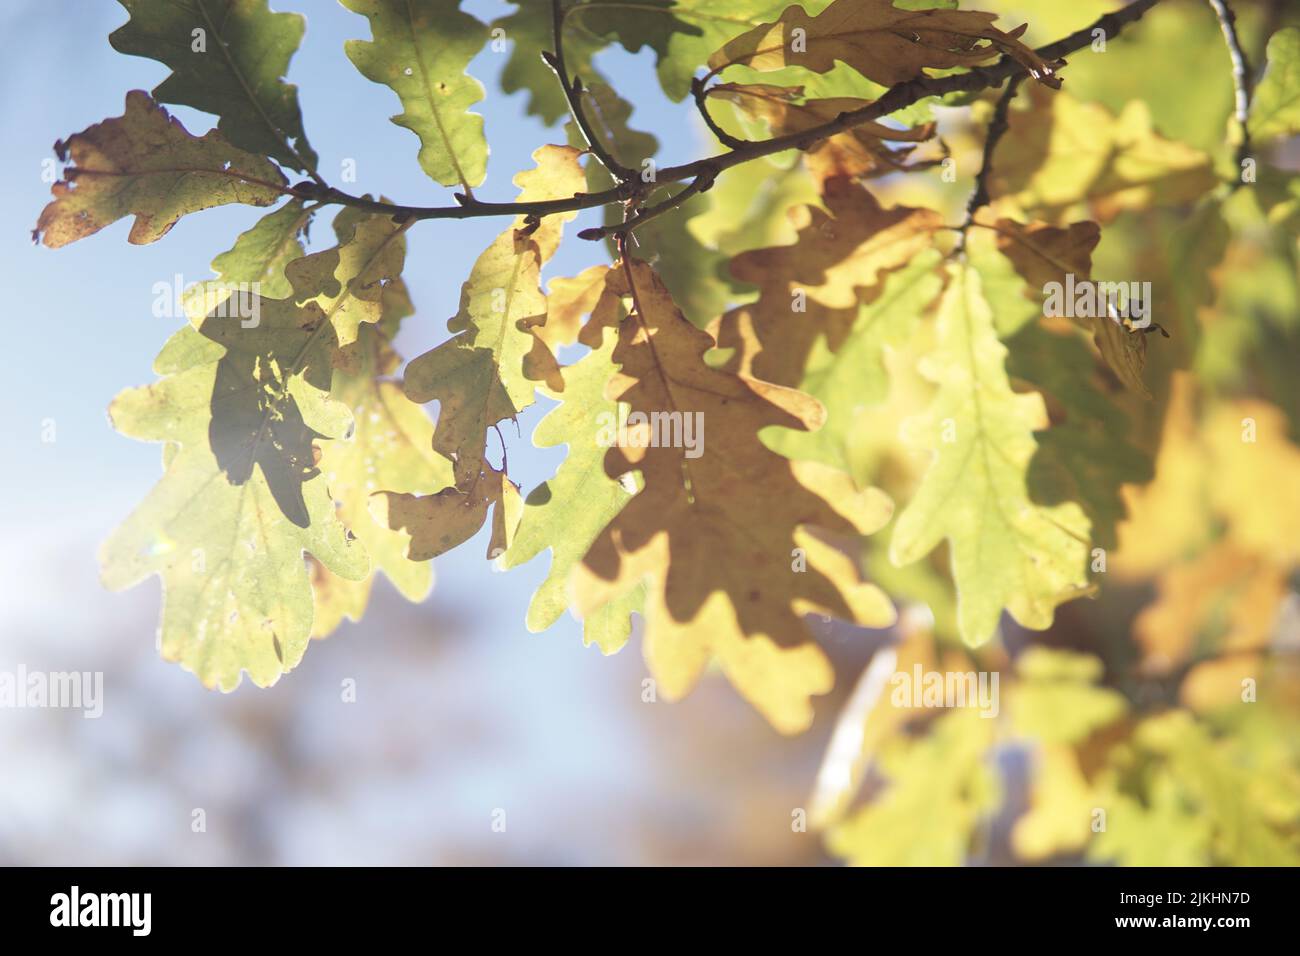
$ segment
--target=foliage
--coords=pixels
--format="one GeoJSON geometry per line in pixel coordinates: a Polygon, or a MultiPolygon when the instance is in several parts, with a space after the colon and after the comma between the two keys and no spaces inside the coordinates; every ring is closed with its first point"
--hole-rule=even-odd
{"type": "Polygon", "coordinates": [[[134,215],[129,242],[154,243],[182,217],[223,203],[271,207],[213,261],[214,278],[187,294],[188,321],[162,347],[153,384],[123,391],[109,411],[119,432],[163,445],[163,478],[102,549],[103,580],[115,589],[162,577],[161,652],[216,688],[273,684],[345,618],[361,619],[378,570],[412,601],[429,591],[432,560],[487,530],[487,557],[508,570],[552,552],[525,624],[545,631],[568,609],[606,655],[638,636],[658,693],[679,699],[713,667],[780,733],[807,730],[844,660],[812,637],[809,615],[890,635],[842,711],[810,811],[832,853],[854,863],[955,864],[987,857],[1000,809],[1020,807],[1003,851],[1016,860],[1081,859],[1131,864],[1300,863],[1300,747],[1296,653],[1300,638],[1300,393],[1292,381],[1300,351],[1300,16],[1273,3],[1248,4],[1221,32],[1211,5],[1173,0],[1048,5],[989,0],[987,13],[946,0],[575,0],[521,3],[485,24],[451,0],[343,0],[362,35],[345,48],[363,78],[392,88],[432,186],[455,190],[441,206],[413,206],[344,192],[321,176],[288,72],[305,20],[256,0],[121,0],[130,17],[109,39],[117,51],[158,60],[172,71],[153,92],[128,92],[125,111],[55,145],[65,168],[33,236],[56,249],[134,215]],[[465,279],[447,340],[404,366],[392,340],[415,312],[402,277],[409,239],[441,219],[510,218],[465,279]],[[502,37],[510,46],[499,86],[556,131],[507,198],[478,197],[490,159],[474,57],[502,37]],[[651,49],[664,96],[694,102],[714,150],[691,162],[653,170],[657,137],[634,128],[626,84],[601,72],[608,48],[651,49]],[[559,469],[525,494],[510,468],[502,429],[541,397],[554,404],[531,438],[539,447],[568,447],[559,469]],[[984,709],[944,697],[966,677],[1001,677],[984,709]],[[588,267],[572,278],[543,274],[563,241],[590,251],[588,267]],[[163,105],[182,104],[216,116],[215,128],[196,138],[163,105]],[[307,226],[332,205],[334,245],[308,252],[307,226]],[[1188,111],[1176,92],[1186,71],[1213,109],[1188,111]],[[603,225],[563,235],[580,210],[604,208],[603,225]],[[939,676],[939,696],[897,693],[926,673],[939,676]],[[1179,62],[1169,39],[1183,36],[1208,62],[1179,62]]]}

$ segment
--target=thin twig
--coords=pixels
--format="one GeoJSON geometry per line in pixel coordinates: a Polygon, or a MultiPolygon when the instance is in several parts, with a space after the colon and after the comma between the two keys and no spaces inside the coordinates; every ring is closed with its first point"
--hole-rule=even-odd
{"type": "Polygon", "coordinates": [[[721,144],[735,150],[749,145],[750,141],[739,139],[726,132],[713,118],[707,107],[708,90],[705,81],[699,78],[693,78],[691,84],[692,95],[698,111],[707,127],[721,144]]]}
{"type": "Polygon", "coordinates": [[[993,156],[1000,141],[1009,128],[1009,109],[1023,79],[1024,74],[1011,77],[997,102],[986,133],[980,168],[977,175],[974,188],[967,204],[965,218],[960,230],[957,252],[964,250],[968,231],[974,221],[977,212],[990,202],[989,183],[993,167],[993,156]]]}
{"type": "Polygon", "coordinates": [[[704,171],[688,185],[666,200],[655,205],[642,208],[619,224],[585,229],[578,233],[578,237],[585,240],[597,241],[610,236],[622,236],[630,233],[643,223],[679,207],[692,197],[711,188],[714,181],[714,176],[704,171]]]}
{"type": "MultiPolygon", "coordinates": [[[[997,63],[942,77],[920,76],[892,87],[877,100],[861,108],[840,114],[833,120],[799,132],[747,144],[724,153],[658,170],[656,180],[660,185],[713,175],[752,160],[793,149],[807,149],[812,144],[863,124],[885,117],[928,97],[940,97],[959,92],[977,92],[997,85],[1014,76],[1024,76],[1025,67],[1005,55],[997,63]]],[[[310,181],[282,191],[329,204],[342,204],[390,215],[401,220],[450,219],[524,215],[537,217],[625,202],[641,194],[643,186],[639,179],[624,181],[610,189],[593,193],[577,193],[571,198],[534,202],[493,203],[458,194],[456,207],[426,207],[392,204],[355,197],[333,188],[322,189],[310,181]]],[[[1094,42],[1093,32],[1100,29],[1109,40],[1162,0],[1135,0],[1126,7],[1101,17],[1094,23],[1036,51],[1044,60],[1055,61],[1094,42]]]]}
{"type": "Polygon", "coordinates": [[[582,104],[584,89],[580,78],[570,78],[565,60],[563,42],[564,25],[566,13],[561,0],[551,0],[554,53],[543,52],[542,57],[555,73],[562,87],[575,123],[584,139],[591,154],[620,182],[629,182],[636,176],[635,172],[618,162],[606,148],[591,125],[582,104]]]}
{"type": "Polygon", "coordinates": [[[1240,172],[1246,160],[1250,158],[1252,148],[1248,126],[1251,97],[1251,77],[1248,59],[1239,39],[1236,27],[1236,17],[1227,0],[1208,0],[1218,20],[1232,62],[1235,105],[1234,114],[1241,136],[1236,155],[1238,169],[1237,186],[1241,183],[1240,172]]]}

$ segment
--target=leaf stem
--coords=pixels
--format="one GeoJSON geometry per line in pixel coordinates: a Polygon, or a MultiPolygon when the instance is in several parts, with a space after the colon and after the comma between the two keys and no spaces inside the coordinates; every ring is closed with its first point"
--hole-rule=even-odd
{"type": "Polygon", "coordinates": [[[713,118],[708,109],[706,101],[709,93],[705,80],[697,77],[691,80],[691,92],[698,111],[706,125],[720,143],[734,150],[742,148],[749,145],[750,141],[739,139],[726,132],[713,118]]]}
{"type": "Polygon", "coordinates": [[[1012,76],[999,98],[987,130],[982,156],[981,166],[977,175],[973,191],[967,204],[965,218],[960,230],[957,251],[963,251],[969,228],[973,225],[977,212],[990,202],[989,181],[992,171],[994,154],[998,144],[1009,128],[1009,108],[1018,91],[1024,75],[1012,76]]]}
{"type": "Polygon", "coordinates": [[[565,60],[563,42],[564,24],[567,12],[561,0],[551,0],[554,53],[543,52],[542,57],[555,73],[562,87],[575,123],[586,143],[589,152],[620,182],[629,182],[636,176],[635,172],[622,164],[608,151],[591,125],[582,104],[582,96],[585,91],[580,78],[570,78],[565,60]]]}

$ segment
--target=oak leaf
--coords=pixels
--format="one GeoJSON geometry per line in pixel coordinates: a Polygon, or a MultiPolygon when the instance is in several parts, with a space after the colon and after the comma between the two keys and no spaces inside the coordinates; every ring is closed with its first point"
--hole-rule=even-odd
{"type": "MultiPolygon", "coordinates": [[[[462,288],[460,310],[448,325],[454,337],[409,363],[404,384],[406,396],[416,403],[441,402],[432,447],[454,463],[455,485],[427,497],[388,493],[371,501],[378,520],[411,535],[409,555],[414,561],[431,558],[467,540],[482,526],[492,505],[497,505],[488,557],[497,558],[508,546],[522,503],[517,486],[506,477],[504,463],[499,469],[486,462],[487,432],[532,404],[539,381],[563,388],[555,358],[535,329],[546,324],[546,299],[540,287],[541,268],[557,249],[564,224],[576,213],[551,215],[532,225],[522,215],[481,254],[462,288]]],[[[586,181],[576,148],[546,145],[534,153],[538,168],[516,176],[522,202],[568,197],[583,190],[586,181]]]]}
{"type": "Polygon", "coordinates": [[[998,14],[944,9],[898,9],[891,0],[837,0],[816,15],[790,4],[775,23],[763,24],[732,39],[708,59],[710,70],[715,74],[733,64],[743,64],[758,70],[774,70],[794,65],[820,73],[830,71],[838,59],[874,81],[888,87],[921,76],[926,69],[946,69],[978,65],[1002,54],[1013,57],[1044,85],[1060,87],[1055,67],[1019,41],[1025,26],[1006,33],[992,25],[998,14]]]}
{"type": "Polygon", "coordinates": [[[128,22],[110,35],[109,43],[121,53],[158,60],[173,71],[152,93],[158,102],[192,107],[219,116],[218,129],[233,146],[272,158],[291,168],[312,173],[318,158],[307,142],[298,101],[297,87],[283,80],[304,33],[306,19],[300,14],[271,12],[266,0],[191,0],[185,4],[169,0],[119,0],[131,16],[128,22]]]}
{"type": "Polygon", "coordinates": [[[419,161],[426,174],[442,185],[459,184],[468,189],[483,183],[488,152],[481,116],[468,110],[485,96],[482,85],[464,71],[488,39],[488,28],[476,18],[460,10],[460,0],[429,0],[419,4],[401,0],[343,0],[344,7],[369,19],[373,40],[348,40],[344,47],[349,58],[367,79],[391,87],[401,101],[404,110],[391,121],[412,131],[421,139],[419,161]]]}
{"type": "Polygon", "coordinates": [[[128,92],[122,117],[107,119],[54,145],[59,159],[70,163],[51,190],[55,198],[42,212],[32,237],[55,249],[94,233],[130,214],[136,217],[127,240],[137,245],[158,241],[185,214],[229,203],[269,206],[287,193],[287,183],[274,163],[231,146],[218,131],[195,137],[144,92],[128,92]]]}
{"type": "Polygon", "coordinates": [[[958,591],[958,620],[963,640],[979,646],[993,637],[1004,607],[1024,627],[1043,630],[1051,624],[1055,606],[1089,591],[1085,565],[1089,539],[1089,521],[1077,503],[1069,502],[1045,508],[1029,500],[1026,474],[1037,445],[1032,434],[1048,425],[1043,399],[1038,394],[1015,394],[1004,366],[1006,349],[997,337],[993,310],[983,291],[980,275],[972,266],[951,266],[949,285],[939,306],[937,350],[923,362],[922,371],[939,386],[930,410],[904,424],[907,443],[932,455],[930,467],[894,527],[890,555],[897,565],[919,560],[947,538],[952,554],[952,575],[958,591]]]}
{"type": "Polygon", "coordinates": [[[602,531],[572,576],[576,611],[585,617],[644,581],[646,588],[645,657],[662,694],[675,699],[686,693],[713,658],[737,688],[779,730],[788,734],[806,728],[812,717],[809,696],[828,691],[832,677],[825,655],[808,641],[801,616],[814,611],[877,627],[892,621],[892,609],[880,591],[861,580],[855,563],[833,547],[834,537],[873,533],[889,518],[890,504],[879,491],[856,492],[845,475],[812,463],[793,463],[765,449],[756,434],[764,426],[811,428],[820,425],[824,414],[818,402],[796,391],[708,367],[703,358],[714,340],[682,317],[658,276],[644,263],[630,258],[608,277],[611,291],[631,298],[633,314],[621,322],[613,359],[621,367],[605,394],[630,406],[627,432],[605,456],[605,473],[613,478],[638,471],[645,485],[602,531]],[[699,438],[687,448],[687,427],[699,438]],[[807,569],[798,571],[800,553],[806,555],[807,569]]]}

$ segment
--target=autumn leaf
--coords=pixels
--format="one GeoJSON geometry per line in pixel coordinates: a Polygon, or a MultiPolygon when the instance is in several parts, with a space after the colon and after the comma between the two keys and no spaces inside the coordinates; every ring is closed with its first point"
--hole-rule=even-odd
{"type": "MultiPolygon", "coordinates": [[[[796,207],[820,204],[820,190],[803,165],[796,162],[783,168],[775,162],[761,160],[737,167],[721,178],[707,194],[708,203],[689,218],[685,226],[692,237],[709,249],[716,249],[727,258],[757,248],[796,242],[796,228],[789,215],[796,207]]],[[[750,285],[731,276],[728,268],[722,279],[731,281],[733,293],[738,295],[750,285]]]]}
{"type": "Polygon", "coordinates": [[[974,646],[992,639],[1004,607],[1025,628],[1044,629],[1050,625],[1056,605],[1087,592],[1086,562],[1090,522],[1074,502],[1048,507],[1036,505],[1028,497],[1026,472],[1037,446],[1032,434],[1048,424],[1042,398],[1037,394],[1018,395],[1012,391],[1004,365],[1006,350],[996,335],[992,308],[983,293],[980,275],[971,267],[953,266],[939,310],[937,351],[927,358],[921,370],[940,387],[930,410],[905,424],[908,443],[932,455],[931,467],[895,524],[890,557],[900,565],[921,559],[946,538],[950,544],[962,638],[974,646]]]}
{"type": "Polygon", "coordinates": [[[798,388],[821,401],[827,408],[827,423],[816,432],[779,431],[765,436],[770,447],[791,458],[817,460],[855,475],[853,447],[858,431],[868,425],[870,409],[886,399],[889,384],[884,362],[884,350],[907,339],[942,289],[938,252],[920,253],[906,266],[889,276],[872,298],[862,304],[841,342],[832,348],[829,331],[822,333],[812,345],[798,388]]]}
{"type": "MultiPolygon", "coordinates": [[[[805,160],[817,181],[822,182],[837,176],[858,177],[925,168],[939,162],[942,157],[907,163],[916,146],[890,147],[888,143],[921,143],[934,137],[935,124],[906,128],[889,127],[879,123],[862,123],[845,132],[813,144],[805,153],[805,160]]],[[[739,111],[765,124],[772,136],[783,136],[806,131],[833,121],[840,115],[868,106],[870,101],[844,97],[817,99],[804,98],[802,87],[782,87],[765,84],[718,84],[709,89],[709,97],[732,102],[739,111]]]]}
{"type": "Polygon", "coordinates": [[[825,209],[811,206],[797,211],[798,232],[789,244],[744,253],[732,259],[732,274],[759,287],[757,300],[724,313],[715,326],[719,347],[731,351],[724,368],[811,393],[827,406],[827,425],[813,432],[773,429],[763,434],[768,446],[789,457],[819,461],[854,474],[849,447],[866,411],[884,398],[889,385],[882,363],[885,344],[903,341],[939,292],[938,253],[930,249],[939,221],[930,211],[903,207],[883,209],[865,189],[843,178],[825,183],[825,209]]]}
{"type": "Polygon", "coordinates": [[[714,74],[733,64],[743,64],[757,70],[774,70],[794,65],[820,73],[829,71],[839,59],[883,86],[892,86],[923,74],[924,70],[973,66],[1003,54],[1018,60],[1032,76],[1051,88],[1060,86],[1054,67],[1018,40],[1025,27],[1006,32],[992,26],[997,14],[943,9],[898,9],[891,0],[838,0],[814,16],[795,5],[788,6],[776,22],[762,25],[735,37],[709,57],[708,64],[714,74]]]}
{"type": "Polygon", "coordinates": [[[349,40],[345,45],[346,54],[367,79],[391,87],[401,100],[404,112],[392,118],[393,122],[416,133],[421,142],[419,161],[426,174],[442,185],[459,184],[468,190],[484,181],[488,149],[483,133],[483,118],[468,109],[484,97],[483,86],[464,71],[488,38],[488,27],[459,8],[459,0],[437,0],[416,4],[401,0],[342,0],[346,8],[369,18],[373,41],[349,40]]]}
{"type": "Polygon", "coordinates": [[[1147,719],[1134,731],[1131,746],[1116,755],[1110,771],[1098,782],[1098,805],[1107,808],[1107,824],[1089,848],[1090,858],[1122,865],[1220,865],[1229,860],[1248,860],[1257,865],[1294,866],[1300,863],[1300,845],[1294,834],[1295,807],[1300,806],[1300,778],[1287,768],[1285,750],[1248,747],[1246,737],[1218,738],[1186,710],[1173,709],[1147,719]]]}
{"type": "Polygon", "coordinates": [[[797,241],[794,245],[757,250],[735,257],[731,269],[736,278],[758,285],[781,282],[789,288],[784,302],[787,321],[792,308],[793,293],[799,291],[828,308],[847,308],[856,305],[859,296],[873,289],[887,272],[908,262],[913,255],[932,247],[934,232],[941,226],[941,219],[933,210],[905,207],[885,208],[864,188],[848,179],[838,178],[826,183],[823,193],[825,208],[807,207],[800,213],[797,241]]]}
{"type": "Polygon", "coordinates": [[[1010,111],[1008,133],[1002,137],[993,157],[990,195],[1011,197],[1025,212],[1052,223],[1062,222],[1077,205],[1085,207],[1089,216],[1104,224],[1124,211],[1176,205],[1197,199],[1218,184],[1207,155],[1181,143],[1165,139],[1156,132],[1151,111],[1142,100],[1132,100],[1117,117],[1098,104],[1080,102],[1066,93],[1047,94],[1035,88],[1028,91],[1030,108],[1010,111]]]}
{"type": "Polygon", "coordinates": [[[638,471],[645,484],[597,538],[573,576],[575,607],[584,618],[643,581],[646,586],[645,656],[662,694],[675,699],[687,693],[711,658],[777,729],[788,734],[805,728],[812,718],[809,696],[829,690],[831,674],[823,653],[808,641],[801,616],[816,611],[873,626],[885,626],[893,611],[877,589],[861,581],[854,563],[810,531],[815,528],[832,535],[868,534],[887,520],[890,505],[880,492],[857,493],[844,475],[809,463],[791,463],[762,447],[756,432],[767,425],[806,429],[821,424],[822,410],[817,401],[792,390],[711,368],[702,359],[714,340],[686,321],[649,265],[630,259],[607,280],[612,291],[632,299],[633,315],[621,322],[613,359],[621,368],[605,395],[629,405],[628,427],[605,457],[605,473],[612,478],[638,471]]]}
{"type": "Polygon", "coordinates": [[[560,345],[570,345],[578,341],[584,315],[590,314],[600,300],[605,290],[605,282],[609,267],[604,265],[596,265],[590,267],[577,276],[572,278],[558,277],[549,282],[547,292],[547,316],[545,324],[535,327],[535,333],[554,354],[560,345]]]}
{"type": "Polygon", "coordinates": [[[1210,649],[1229,651],[1257,650],[1266,646],[1271,638],[1279,607],[1287,594],[1286,568],[1222,540],[1189,560],[1172,565],[1157,578],[1157,599],[1142,610],[1133,624],[1133,633],[1143,651],[1143,670],[1155,674],[1171,671],[1194,657],[1207,655],[1210,649]]]}
{"type": "MultiPolygon", "coordinates": [[[[491,506],[498,503],[498,531],[488,549],[493,559],[504,551],[514,530],[504,518],[505,508],[523,510],[517,486],[486,460],[487,431],[532,404],[539,381],[561,389],[558,366],[550,350],[533,329],[546,323],[546,300],[540,288],[540,270],[558,246],[564,222],[573,219],[573,213],[545,217],[534,227],[521,217],[480,256],[462,289],[460,312],[448,323],[454,337],[409,364],[405,379],[405,393],[414,403],[441,402],[433,449],[455,463],[455,485],[425,498],[390,493],[371,502],[378,520],[411,535],[410,557],[415,560],[429,559],[465,541],[481,527],[491,506]]],[[[523,202],[571,195],[582,190],[585,180],[575,148],[545,145],[534,154],[538,168],[515,177],[523,202]]]]}
{"type": "Polygon", "coordinates": [[[127,240],[135,244],[151,243],[163,237],[183,215],[224,204],[272,205],[287,192],[287,183],[275,164],[233,147],[216,131],[195,138],[144,92],[132,91],[127,95],[124,115],[101,122],[56,144],[55,151],[61,161],[71,163],[51,189],[55,199],[42,210],[33,237],[54,249],[95,233],[129,214],[136,217],[127,240]]]}
{"type": "Polygon", "coordinates": [[[1011,835],[1013,849],[1018,859],[1031,863],[1037,863],[1083,850],[1092,836],[1092,825],[1096,809],[1094,797],[1072,747],[1049,743],[1037,747],[1033,756],[1033,779],[1029,789],[1029,808],[1015,822],[1011,835]]]}
{"type": "Polygon", "coordinates": [[[129,21],[110,35],[109,43],[121,53],[158,60],[174,71],[152,93],[157,102],[188,106],[219,116],[218,129],[233,146],[272,158],[302,172],[313,173],[318,160],[304,133],[296,86],[282,80],[305,32],[305,18],[299,14],[270,12],[267,0],[191,0],[185,4],[169,0],[119,0],[130,15],[129,21]]]}

